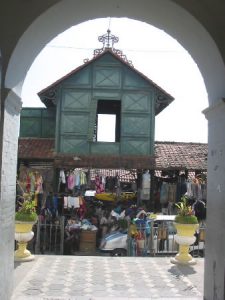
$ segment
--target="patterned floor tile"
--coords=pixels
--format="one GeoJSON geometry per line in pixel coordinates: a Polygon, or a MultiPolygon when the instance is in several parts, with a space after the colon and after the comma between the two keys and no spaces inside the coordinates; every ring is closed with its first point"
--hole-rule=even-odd
{"type": "Polygon", "coordinates": [[[54,300],[59,299],[72,300],[72,297],[77,300],[81,297],[85,297],[89,300],[108,299],[136,299],[161,299],[170,297],[172,299],[184,299],[188,297],[191,300],[196,298],[202,297],[203,285],[203,261],[199,260],[200,265],[189,269],[189,273],[186,277],[187,269],[183,273],[183,269],[176,266],[171,266],[170,258],[158,258],[146,257],[142,258],[132,257],[89,257],[85,260],[84,257],[74,256],[37,256],[36,261],[32,269],[28,270],[27,274],[16,288],[14,292],[12,300],[20,299],[31,299],[38,296],[40,300],[54,300]]]}

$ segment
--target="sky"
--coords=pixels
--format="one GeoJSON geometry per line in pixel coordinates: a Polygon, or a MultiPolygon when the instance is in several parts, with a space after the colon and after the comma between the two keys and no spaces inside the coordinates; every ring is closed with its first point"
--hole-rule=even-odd
{"type": "Polygon", "coordinates": [[[105,34],[109,28],[112,34],[119,38],[119,42],[114,44],[114,48],[119,49],[127,56],[127,59],[132,61],[134,68],[141,72],[175,98],[175,100],[156,117],[155,124],[155,141],[186,142],[192,142],[207,143],[207,121],[202,112],[208,105],[207,94],[203,79],[197,65],[187,51],[173,38],[161,30],[146,23],[125,18],[106,18],[91,20],[72,27],[57,36],[49,43],[45,47],[36,58],[28,72],[23,85],[22,94],[23,107],[45,107],[36,94],[40,91],[84,63],[84,58],[92,59],[94,49],[103,47],[98,40],[98,36],[105,34]]]}

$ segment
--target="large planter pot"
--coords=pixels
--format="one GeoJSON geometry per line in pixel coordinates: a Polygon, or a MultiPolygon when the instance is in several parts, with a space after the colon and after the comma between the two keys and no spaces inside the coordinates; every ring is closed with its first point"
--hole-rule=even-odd
{"type": "Polygon", "coordinates": [[[15,224],[15,239],[17,242],[18,248],[14,253],[14,257],[15,261],[29,261],[34,259],[34,255],[32,255],[30,251],[25,247],[27,247],[27,243],[33,238],[34,234],[34,233],[32,230],[32,228],[35,223],[36,222],[28,222],[16,221],[15,224]]]}
{"type": "Polygon", "coordinates": [[[174,223],[175,226],[177,230],[177,234],[175,236],[175,240],[179,245],[179,251],[175,257],[171,259],[171,262],[176,264],[180,264],[191,265],[196,264],[196,260],[189,254],[189,247],[195,242],[196,238],[194,235],[199,226],[199,224],[186,224],[174,223]]]}

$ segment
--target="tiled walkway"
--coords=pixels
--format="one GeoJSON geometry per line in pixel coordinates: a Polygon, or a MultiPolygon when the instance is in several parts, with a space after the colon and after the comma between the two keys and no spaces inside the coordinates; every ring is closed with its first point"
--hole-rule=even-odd
{"type": "Polygon", "coordinates": [[[198,258],[195,266],[179,266],[171,264],[169,257],[154,258],[150,257],[110,257],[88,256],[36,256],[34,261],[19,264],[15,262],[15,287],[12,299],[17,300],[39,299],[42,300],[65,300],[126,299],[187,299],[198,300],[203,299],[203,285],[204,259],[198,258]]]}

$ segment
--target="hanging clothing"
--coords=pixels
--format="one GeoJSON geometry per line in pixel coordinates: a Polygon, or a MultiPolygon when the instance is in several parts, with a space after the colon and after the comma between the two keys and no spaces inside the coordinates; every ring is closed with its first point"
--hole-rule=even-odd
{"type": "Polygon", "coordinates": [[[176,202],[177,202],[181,201],[181,197],[185,195],[187,191],[187,183],[185,177],[181,175],[178,180],[177,186],[176,197],[176,202]]]}
{"type": "Polygon", "coordinates": [[[206,200],[207,198],[207,189],[206,184],[201,184],[202,199],[202,200],[206,200]]]}
{"type": "Polygon", "coordinates": [[[30,179],[30,192],[33,193],[35,192],[35,176],[33,172],[31,172],[29,173],[30,179]]]}
{"type": "Polygon", "coordinates": [[[30,193],[31,185],[31,180],[29,174],[27,174],[26,181],[26,190],[29,194],[30,193]]]}
{"type": "Polygon", "coordinates": [[[98,174],[97,176],[96,174],[95,179],[95,189],[97,194],[104,192],[103,186],[101,180],[101,179],[98,174]]]}
{"type": "Polygon", "coordinates": [[[68,197],[64,196],[64,207],[65,209],[68,208],[68,197]]]}
{"type": "Polygon", "coordinates": [[[74,202],[74,208],[79,208],[80,206],[80,201],[79,197],[75,197],[74,202]]]}
{"type": "Polygon", "coordinates": [[[78,214],[80,219],[84,219],[85,215],[87,211],[86,203],[85,202],[83,198],[81,197],[79,197],[80,205],[80,207],[78,209],[78,214]],[[82,199],[82,203],[81,205],[81,201],[82,199]]]}
{"type": "Polygon", "coordinates": [[[186,186],[187,186],[187,190],[186,195],[190,198],[194,197],[193,196],[192,189],[192,183],[189,181],[187,181],[186,186]]]}
{"type": "Polygon", "coordinates": [[[167,182],[163,182],[161,186],[160,193],[160,203],[163,204],[164,204],[168,203],[168,192],[169,186],[167,182]]]}
{"type": "Polygon", "coordinates": [[[68,197],[68,208],[71,208],[75,206],[75,197],[69,196],[68,197]]]}
{"type": "Polygon", "coordinates": [[[53,198],[53,207],[56,212],[58,209],[58,199],[57,195],[54,195],[53,198]]]}
{"type": "Polygon", "coordinates": [[[87,184],[87,180],[85,172],[81,171],[80,176],[80,185],[86,185],[87,184]]]}
{"type": "Polygon", "coordinates": [[[193,198],[197,200],[198,199],[202,199],[201,186],[198,182],[199,181],[195,181],[195,179],[191,186],[192,188],[193,198]]]}
{"type": "Polygon", "coordinates": [[[142,181],[141,198],[143,200],[150,200],[150,191],[151,177],[149,172],[145,172],[142,176],[142,181]]]}
{"type": "Polygon", "coordinates": [[[80,186],[80,175],[79,171],[76,171],[75,174],[75,186],[78,187],[80,186]]]}
{"type": "Polygon", "coordinates": [[[149,172],[145,172],[142,176],[142,189],[150,189],[150,187],[151,177],[149,172]]]}
{"type": "Polygon", "coordinates": [[[70,173],[67,179],[67,186],[69,190],[73,190],[73,189],[75,185],[75,177],[73,173],[70,173]]]}
{"type": "Polygon", "coordinates": [[[176,191],[177,187],[176,184],[171,184],[171,182],[168,186],[168,202],[175,203],[176,201],[176,191]]]}
{"type": "Polygon", "coordinates": [[[43,193],[43,179],[41,175],[39,174],[35,176],[37,177],[35,178],[36,182],[36,192],[39,193],[43,193]]]}
{"type": "Polygon", "coordinates": [[[106,180],[105,176],[102,176],[102,184],[104,191],[105,189],[106,180]]]}
{"type": "Polygon", "coordinates": [[[66,178],[64,170],[60,170],[59,181],[61,183],[66,184],[66,178]]]}
{"type": "Polygon", "coordinates": [[[59,177],[58,188],[58,192],[61,193],[65,192],[66,188],[66,178],[64,170],[60,170],[59,177]]]}

